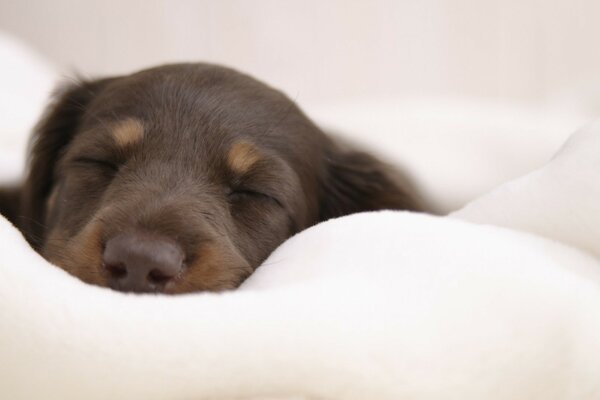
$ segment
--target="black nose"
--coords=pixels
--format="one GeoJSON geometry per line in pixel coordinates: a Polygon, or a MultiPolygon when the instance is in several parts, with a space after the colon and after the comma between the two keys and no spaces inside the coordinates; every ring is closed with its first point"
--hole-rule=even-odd
{"type": "Polygon", "coordinates": [[[109,286],[114,289],[129,292],[153,292],[160,291],[182,271],[184,254],[181,248],[170,239],[141,232],[119,234],[107,241],[103,256],[104,266],[109,276],[109,286]]]}

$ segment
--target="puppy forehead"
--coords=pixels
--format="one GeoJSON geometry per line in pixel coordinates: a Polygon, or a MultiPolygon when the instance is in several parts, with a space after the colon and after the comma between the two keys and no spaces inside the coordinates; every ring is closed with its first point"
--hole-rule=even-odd
{"type": "Polygon", "coordinates": [[[140,142],[144,136],[144,127],[142,123],[139,119],[128,117],[113,124],[111,128],[111,134],[113,139],[117,146],[122,147],[126,147],[140,142]]]}

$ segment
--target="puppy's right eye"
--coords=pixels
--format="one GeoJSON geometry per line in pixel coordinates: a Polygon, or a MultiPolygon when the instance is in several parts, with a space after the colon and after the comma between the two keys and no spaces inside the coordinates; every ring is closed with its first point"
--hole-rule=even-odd
{"type": "Polygon", "coordinates": [[[232,202],[237,202],[246,199],[266,200],[277,204],[281,206],[281,202],[276,198],[268,194],[253,190],[243,189],[237,189],[231,191],[228,195],[229,200],[232,202]]]}
{"type": "Polygon", "coordinates": [[[80,157],[73,160],[74,163],[80,165],[94,166],[99,167],[112,172],[117,172],[119,168],[117,165],[111,162],[104,160],[94,158],[84,157],[80,157]]]}

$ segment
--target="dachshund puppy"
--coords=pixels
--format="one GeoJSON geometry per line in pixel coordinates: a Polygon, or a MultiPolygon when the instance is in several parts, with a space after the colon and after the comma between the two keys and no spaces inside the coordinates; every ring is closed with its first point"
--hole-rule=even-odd
{"type": "Polygon", "coordinates": [[[363,211],[383,209],[421,209],[407,179],[366,153],[342,146],[323,133],[284,94],[232,69],[206,64],[165,65],[122,77],[76,82],[60,91],[37,126],[32,139],[27,176],[21,187],[4,189],[0,198],[1,211],[22,231],[32,246],[51,262],[84,281],[122,291],[178,293],[232,289],[245,280],[278,245],[296,233],[326,219],[363,211]]]}

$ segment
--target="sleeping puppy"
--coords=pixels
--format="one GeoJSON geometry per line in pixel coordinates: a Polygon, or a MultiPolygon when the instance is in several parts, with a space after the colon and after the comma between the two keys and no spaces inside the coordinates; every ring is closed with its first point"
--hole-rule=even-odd
{"type": "Polygon", "coordinates": [[[20,188],[4,190],[0,200],[1,211],[19,227],[33,247],[49,261],[86,282],[123,291],[178,293],[232,289],[244,281],[277,246],[294,234],[321,221],[361,211],[384,209],[421,209],[408,181],[368,154],[343,147],[324,134],[284,94],[232,69],[206,64],[183,64],[157,67],[126,76],[75,83],[59,92],[34,131],[26,180],[20,188]]]}

